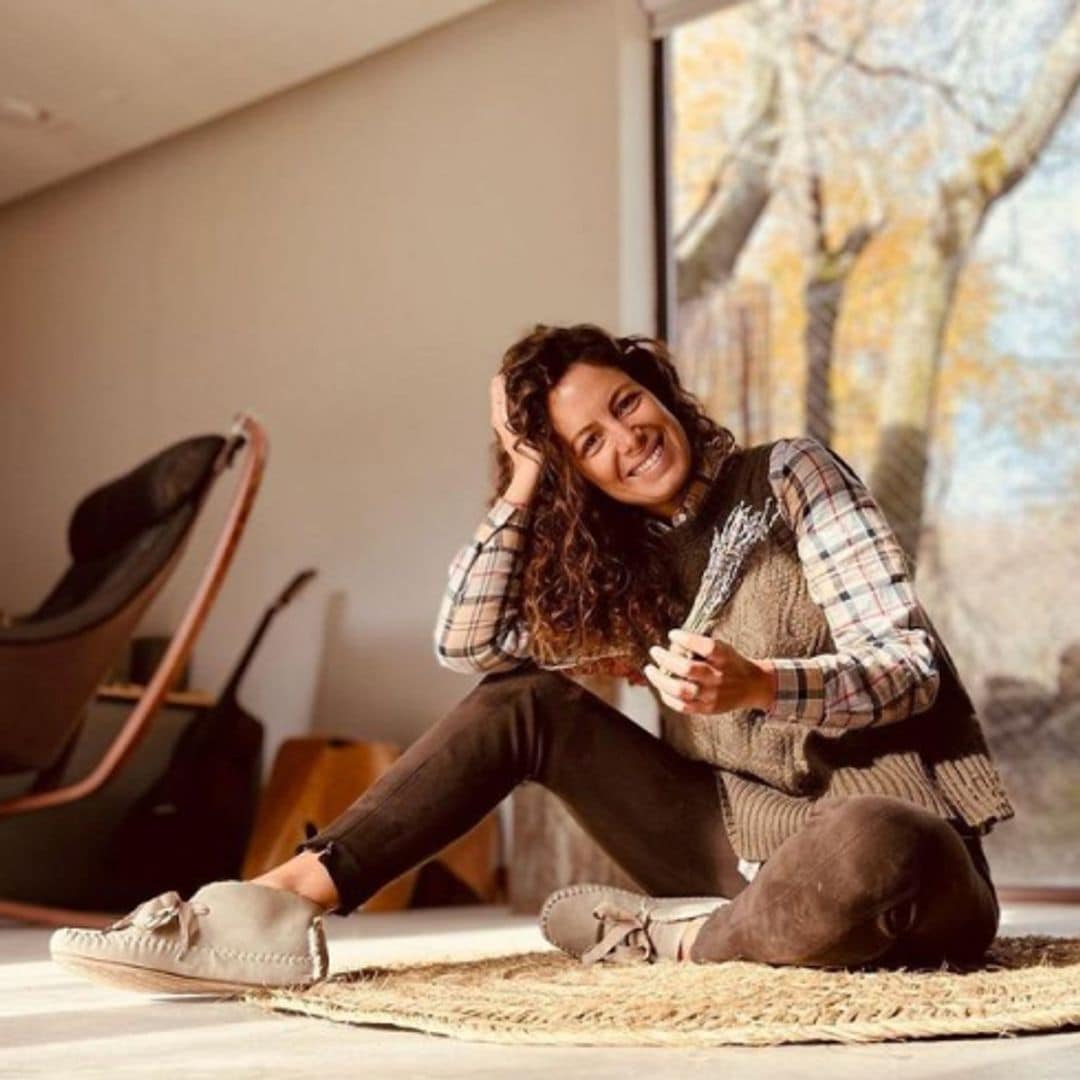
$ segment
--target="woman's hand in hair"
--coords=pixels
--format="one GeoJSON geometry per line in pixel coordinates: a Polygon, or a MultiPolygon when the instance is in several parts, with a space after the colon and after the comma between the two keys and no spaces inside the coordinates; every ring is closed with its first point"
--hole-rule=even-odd
{"type": "Polygon", "coordinates": [[[538,479],[541,470],[542,458],[539,450],[511,431],[507,425],[507,406],[504,376],[501,372],[491,380],[490,386],[491,408],[491,423],[502,445],[513,463],[515,481],[538,479]]]}
{"type": "Polygon", "coordinates": [[[671,647],[653,646],[649,651],[655,663],[644,666],[644,673],[670,707],[679,712],[706,715],[747,708],[768,710],[775,701],[775,689],[771,667],[767,662],[750,660],[725,641],[676,629],[669,632],[671,647]]]}

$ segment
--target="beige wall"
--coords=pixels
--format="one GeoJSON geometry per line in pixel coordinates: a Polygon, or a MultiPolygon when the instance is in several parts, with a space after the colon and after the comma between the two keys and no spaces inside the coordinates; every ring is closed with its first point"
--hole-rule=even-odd
{"type": "MultiPolygon", "coordinates": [[[[174,439],[226,426],[235,410],[249,407],[266,422],[272,443],[268,476],[231,576],[198,646],[194,682],[215,690],[264,607],[297,568],[314,564],[321,576],[274,627],[251,673],[246,702],[268,724],[270,743],[312,727],[409,742],[476,681],[438,667],[430,638],[449,560],[479,521],[488,484],[488,383],[506,346],[535,322],[597,321],[621,332],[654,330],[649,134],[649,42],[636,0],[504,0],[332,75],[0,210],[0,491],[5,499],[0,608],[32,607],[65,563],[61,532],[77,496],[174,439]]],[[[195,579],[193,557],[152,614],[148,630],[172,626],[195,579]]],[[[220,521],[224,490],[210,509],[220,521]]]]}

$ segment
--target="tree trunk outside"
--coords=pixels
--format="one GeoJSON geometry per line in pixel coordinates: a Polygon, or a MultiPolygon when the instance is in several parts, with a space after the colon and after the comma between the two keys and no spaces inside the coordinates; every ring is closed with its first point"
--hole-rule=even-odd
{"type": "Polygon", "coordinates": [[[805,347],[807,359],[806,399],[805,404],[807,433],[827,446],[831,445],[834,432],[833,404],[831,388],[831,378],[836,320],[845,283],[844,279],[812,278],[807,282],[804,292],[806,311],[805,347]]]}
{"type": "Polygon", "coordinates": [[[946,251],[938,237],[952,231],[941,228],[942,219],[950,213],[948,206],[940,206],[932,224],[921,236],[909,273],[905,303],[895,329],[888,356],[879,416],[880,433],[876,458],[869,476],[869,485],[906,554],[915,565],[923,516],[923,502],[938,371],[945,328],[962,262],[958,251],[946,251]]]}
{"type": "Polygon", "coordinates": [[[973,247],[990,208],[1031,172],[1075,99],[1080,83],[1080,2],[1075,2],[1058,37],[1053,41],[1027,95],[1011,118],[951,177],[939,185],[928,226],[917,245],[907,283],[907,293],[890,350],[881,401],[879,448],[870,475],[870,487],[914,566],[922,523],[924,486],[942,346],[960,272],[973,247]]]}

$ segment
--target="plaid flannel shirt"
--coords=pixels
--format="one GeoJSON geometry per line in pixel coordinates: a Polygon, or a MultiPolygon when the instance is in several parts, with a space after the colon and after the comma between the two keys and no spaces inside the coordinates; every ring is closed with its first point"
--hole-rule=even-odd
{"type": "MultiPolygon", "coordinates": [[[[841,457],[810,436],[777,440],[770,457],[769,478],[780,512],[794,534],[811,598],[821,607],[838,651],[807,658],[771,657],[778,693],[771,709],[757,711],[767,718],[820,726],[854,728],[886,724],[929,709],[940,682],[929,625],[914,590],[907,558],[869,490],[841,457]]],[[[483,673],[513,668],[529,658],[528,632],[520,616],[522,557],[530,511],[500,498],[493,504],[471,540],[455,555],[435,628],[435,656],[442,665],[458,672],[483,673]]],[[[679,509],[670,523],[655,518],[649,526],[663,532],[695,515],[724,458],[710,452],[689,485],[679,509]]]]}

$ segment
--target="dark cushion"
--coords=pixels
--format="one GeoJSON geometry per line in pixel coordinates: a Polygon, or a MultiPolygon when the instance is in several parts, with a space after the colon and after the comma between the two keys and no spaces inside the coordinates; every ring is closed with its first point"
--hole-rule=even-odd
{"type": "Polygon", "coordinates": [[[78,633],[110,617],[142,590],[167,561],[183,539],[195,515],[195,505],[189,502],[163,522],[140,532],[129,543],[98,559],[73,563],[37,609],[6,630],[0,630],[0,643],[40,641],[78,633]]]}
{"type": "Polygon", "coordinates": [[[78,505],[71,519],[68,532],[70,552],[77,563],[102,560],[126,546],[142,532],[159,524],[187,503],[197,500],[211,478],[213,465],[225,442],[222,436],[208,435],[185,440],[165,449],[124,475],[87,495],[78,505]]]}

